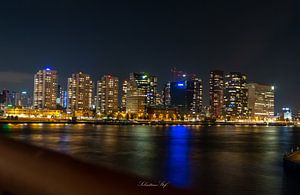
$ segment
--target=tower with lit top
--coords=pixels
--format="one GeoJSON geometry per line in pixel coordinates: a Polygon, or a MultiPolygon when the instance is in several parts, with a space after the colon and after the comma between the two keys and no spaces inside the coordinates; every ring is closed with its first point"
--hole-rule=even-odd
{"type": "Polygon", "coordinates": [[[44,109],[56,109],[56,103],[58,83],[57,83],[58,78],[57,71],[50,68],[46,68],[42,70],[39,70],[34,76],[34,90],[33,105],[35,108],[44,109]]]}
{"type": "Polygon", "coordinates": [[[164,90],[164,99],[165,105],[170,105],[174,107],[177,107],[180,114],[184,114],[199,115],[202,110],[202,104],[203,90],[202,79],[198,78],[195,74],[188,73],[174,69],[171,70],[173,77],[173,81],[168,82],[164,90]]]}

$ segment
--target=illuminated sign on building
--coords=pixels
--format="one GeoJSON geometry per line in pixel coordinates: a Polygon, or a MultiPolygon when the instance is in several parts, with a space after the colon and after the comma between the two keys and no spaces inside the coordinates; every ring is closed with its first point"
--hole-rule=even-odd
{"type": "Polygon", "coordinates": [[[186,88],[186,83],[182,81],[176,83],[177,88],[184,89],[186,88]]]}

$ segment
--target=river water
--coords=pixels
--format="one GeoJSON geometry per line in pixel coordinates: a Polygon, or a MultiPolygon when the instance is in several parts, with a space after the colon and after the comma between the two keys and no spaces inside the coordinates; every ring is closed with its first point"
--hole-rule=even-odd
{"type": "Polygon", "coordinates": [[[209,127],[199,126],[126,126],[98,125],[85,125],[79,124],[75,125],[59,124],[0,124],[1,134],[20,140],[68,154],[85,161],[156,180],[166,181],[178,187],[187,188],[197,191],[219,194],[300,194],[300,175],[288,173],[282,168],[282,155],[294,144],[300,144],[300,128],[290,127],[259,127],[213,126],[209,127]]]}

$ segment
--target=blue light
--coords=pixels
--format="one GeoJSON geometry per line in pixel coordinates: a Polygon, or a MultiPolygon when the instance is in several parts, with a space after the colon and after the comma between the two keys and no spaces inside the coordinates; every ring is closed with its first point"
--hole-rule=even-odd
{"type": "Polygon", "coordinates": [[[183,126],[171,126],[168,130],[168,137],[169,137],[167,146],[168,150],[167,157],[166,179],[177,186],[186,187],[190,185],[191,181],[191,170],[189,168],[191,161],[190,154],[191,156],[190,144],[191,136],[190,131],[187,127],[183,126]]]}
{"type": "Polygon", "coordinates": [[[43,69],[46,71],[51,71],[52,69],[52,65],[51,64],[47,64],[43,66],[43,69]]]}
{"type": "Polygon", "coordinates": [[[175,87],[179,89],[185,89],[186,88],[186,84],[185,81],[180,81],[176,82],[176,83],[175,87]]]}
{"type": "Polygon", "coordinates": [[[182,82],[177,82],[177,87],[180,88],[184,88],[185,86],[185,82],[181,81],[182,82]]]}

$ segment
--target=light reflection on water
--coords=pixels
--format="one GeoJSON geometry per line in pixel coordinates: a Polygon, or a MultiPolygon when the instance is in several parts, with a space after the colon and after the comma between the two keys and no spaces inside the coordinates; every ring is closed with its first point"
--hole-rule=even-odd
{"type": "Polygon", "coordinates": [[[224,194],[299,194],[298,184],[300,180],[298,176],[287,175],[282,168],[282,154],[289,149],[291,145],[300,142],[300,129],[288,127],[248,127],[220,126],[216,127],[190,126],[123,126],[48,124],[2,124],[0,128],[2,134],[30,143],[62,152],[86,161],[154,179],[167,181],[179,187],[192,188],[196,190],[224,194]]]}
{"type": "Polygon", "coordinates": [[[186,187],[188,187],[190,183],[190,176],[191,172],[189,162],[190,164],[190,149],[189,145],[190,137],[190,132],[183,126],[171,126],[169,129],[168,138],[169,136],[169,142],[167,145],[168,150],[166,164],[166,176],[168,181],[173,184],[177,186],[186,187]]]}

